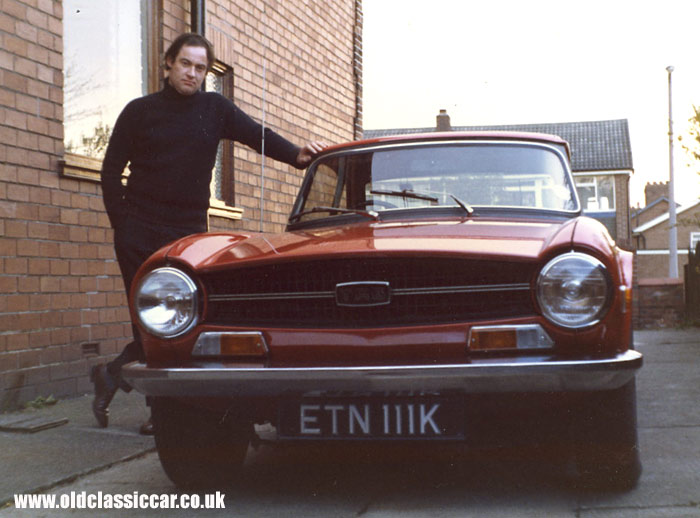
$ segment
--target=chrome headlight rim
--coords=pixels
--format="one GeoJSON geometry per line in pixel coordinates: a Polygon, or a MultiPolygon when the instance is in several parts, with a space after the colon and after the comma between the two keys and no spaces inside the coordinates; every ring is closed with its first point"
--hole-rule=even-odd
{"type": "Polygon", "coordinates": [[[600,260],[589,254],[575,251],[571,251],[557,256],[547,262],[538,275],[536,283],[536,296],[538,304],[543,315],[549,322],[563,328],[575,330],[589,328],[599,323],[607,313],[612,303],[612,282],[608,270],[600,260]],[[563,261],[582,260],[589,264],[592,269],[598,271],[602,277],[605,287],[605,295],[603,303],[598,306],[596,310],[591,312],[585,319],[578,322],[567,321],[559,316],[552,309],[552,305],[546,300],[543,291],[543,282],[546,277],[555,267],[560,266],[563,261]]]}
{"type": "Polygon", "coordinates": [[[179,268],[171,266],[165,266],[156,268],[144,275],[139,282],[134,298],[134,309],[139,322],[144,329],[149,333],[160,338],[169,339],[175,338],[183,335],[189,332],[199,321],[199,310],[200,304],[198,287],[194,280],[185,272],[179,268]],[[143,317],[142,313],[144,308],[139,305],[139,298],[148,281],[153,280],[154,276],[163,274],[173,275],[176,280],[183,282],[188,291],[191,301],[188,316],[181,323],[166,331],[160,330],[151,322],[146,321],[143,317]]]}

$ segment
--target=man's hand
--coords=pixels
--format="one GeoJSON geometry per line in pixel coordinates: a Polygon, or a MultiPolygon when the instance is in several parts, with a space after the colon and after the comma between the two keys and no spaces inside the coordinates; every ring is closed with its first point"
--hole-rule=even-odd
{"type": "Polygon", "coordinates": [[[319,141],[313,141],[301,148],[301,149],[297,157],[297,163],[299,167],[305,167],[312,161],[313,157],[327,147],[329,147],[327,143],[319,141]]]}

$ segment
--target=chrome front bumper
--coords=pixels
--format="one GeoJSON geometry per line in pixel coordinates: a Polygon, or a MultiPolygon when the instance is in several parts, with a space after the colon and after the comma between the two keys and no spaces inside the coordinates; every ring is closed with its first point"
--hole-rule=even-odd
{"type": "Polygon", "coordinates": [[[243,366],[218,362],[197,362],[186,368],[150,368],[140,363],[131,363],[123,368],[123,378],[135,388],[147,396],[200,397],[280,396],[293,393],[348,391],[359,392],[403,392],[407,391],[475,393],[597,391],[617,389],[630,381],[642,365],[642,355],[636,351],[629,351],[611,358],[556,361],[542,357],[523,357],[515,359],[493,359],[474,361],[468,364],[399,366],[329,367],[287,367],[243,366]]]}

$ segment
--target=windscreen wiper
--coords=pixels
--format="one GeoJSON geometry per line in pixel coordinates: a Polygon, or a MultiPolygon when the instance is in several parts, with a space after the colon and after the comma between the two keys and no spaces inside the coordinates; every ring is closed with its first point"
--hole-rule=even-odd
{"type": "MultiPolygon", "coordinates": [[[[437,197],[424,193],[404,189],[400,191],[384,190],[371,190],[370,194],[393,196],[400,196],[400,197],[424,200],[436,203],[439,201],[437,197]]],[[[466,212],[469,217],[475,212],[473,208],[453,194],[448,195],[456,202],[458,206],[466,212]]]]}
{"type": "Polygon", "coordinates": [[[427,194],[418,192],[411,190],[405,189],[400,191],[396,190],[370,190],[370,194],[393,196],[415,199],[424,200],[436,203],[438,202],[438,198],[434,196],[427,194]]]}
{"type": "Polygon", "coordinates": [[[468,216],[472,216],[473,212],[474,214],[474,209],[466,203],[453,194],[449,194],[450,197],[456,202],[458,206],[464,210],[467,214],[468,216]]]}
{"type": "Polygon", "coordinates": [[[335,207],[321,206],[316,206],[309,210],[294,214],[289,217],[289,222],[294,222],[306,215],[315,213],[324,212],[348,214],[357,214],[375,220],[379,220],[378,212],[359,209],[351,209],[335,207]]]}

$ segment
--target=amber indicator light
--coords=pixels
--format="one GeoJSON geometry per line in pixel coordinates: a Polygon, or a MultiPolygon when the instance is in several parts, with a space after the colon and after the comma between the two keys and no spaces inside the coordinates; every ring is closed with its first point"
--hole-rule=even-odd
{"type": "Polygon", "coordinates": [[[470,343],[470,350],[485,351],[509,349],[513,349],[517,348],[517,343],[516,330],[512,329],[506,330],[486,330],[472,331],[470,343]]]}
{"type": "Polygon", "coordinates": [[[265,353],[265,348],[260,335],[254,334],[222,334],[220,338],[220,350],[222,355],[229,356],[263,356],[265,353]]]}

